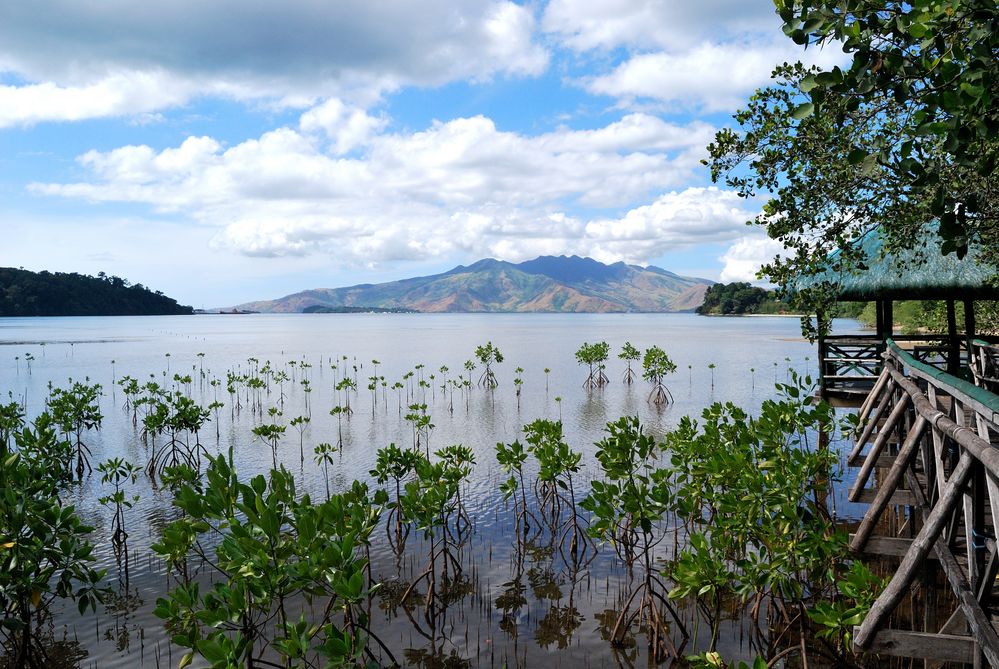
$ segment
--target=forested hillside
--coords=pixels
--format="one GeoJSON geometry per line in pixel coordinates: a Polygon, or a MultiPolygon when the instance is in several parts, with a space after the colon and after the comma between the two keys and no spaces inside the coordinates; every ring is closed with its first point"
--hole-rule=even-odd
{"type": "Polygon", "coordinates": [[[114,315],[172,315],[193,313],[192,307],[179,305],[176,300],[138,284],[133,284],[122,278],[101,273],[96,277],[74,273],[35,272],[12,268],[0,268],[0,316],[81,316],[114,315]]]}

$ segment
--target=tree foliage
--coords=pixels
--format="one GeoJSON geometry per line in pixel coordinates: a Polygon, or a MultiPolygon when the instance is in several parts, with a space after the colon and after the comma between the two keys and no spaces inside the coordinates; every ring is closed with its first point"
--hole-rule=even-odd
{"type": "Polygon", "coordinates": [[[776,313],[780,311],[782,307],[771,295],[769,291],[752,285],[746,282],[735,282],[727,284],[718,283],[708,287],[702,305],[695,310],[697,314],[735,314],[776,313]]]}
{"type": "MultiPolygon", "coordinates": [[[[763,267],[761,273],[783,287],[802,274],[814,274],[826,265],[829,252],[839,249],[833,269],[864,270],[863,263],[852,241],[870,230],[881,228],[887,252],[924,243],[923,230],[929,221],[939,221],[939,239],[930,239],[928,252],[965,254],[972,243],[985,249],[984,260],[995,266],[999,247],[994,170],[997,152],[997,41],[999,13],[994,2],[982,0],[923,0],[909,2],[775,0],[787,34],[798,44],[830,48],[837,44],[853,57],[849,67],[825,71],[787,63],[776,68],[772,85],[756,92],[735,118],[740,128],[721,130],[709,148],[712,179],[726,183],[744,197],[770,196],[759,222],[787,248],[784,256],[763,267]]],[[[820,305],[823,296],[814,294],[804,301],[820,305]]]]}
{"type": "Polygon", "coordinates": [[[75,273],[34,272],[12,268],[0,268],[0,316],[85,316],[108,315],[180,315],[193,313],[192,307],[179,305],[176,300],[138,284],[132,284],[120,277],[106,275],[102,272],[96,277],[75,273]]]}

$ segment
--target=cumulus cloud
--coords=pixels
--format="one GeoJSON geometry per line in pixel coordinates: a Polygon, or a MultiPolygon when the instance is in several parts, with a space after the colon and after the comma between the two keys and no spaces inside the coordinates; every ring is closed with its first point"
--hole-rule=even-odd
{"type": "Polygon", "coordinates": [[[762,265],[771,261],[784,250],[783,245],[779,242],[764,236],[746,236],[741,238],[729,247],[719,259],[724,265],[720,275],[720,281],[725,282],[742,281],[758,283],[757,273],[762,265]]]}
{"type": "Polygon", "coordinates": [[[842,61],[844,55],[833,50],[811,50],[803,53],[788,40],[759,42],[743,40],[721,44],[705,42],[679,53],[661,51],[634,55],[606,74],[585,79],[583,84],[590,92],[630,100],[638,98],[661,101],[672,107],[702,109],[709,112],[734,109],[744,105],[747,98],[754,90],[769,83],[771,73],[777,64],[801,60],[827,68],[842,61]]]}
{"type": "Polygon", "coordinates": [[[632,49],[668,49],[676,51],[691,47],[707,39],[724,40],[740,34],[778,29],[779,24],[772,3],[740,0],[701,0],[697,2],[682,0],[551,0],[543,13],[542,28],[576,51],[610,49],[623,46],[632,49]]]}
{"type": "Polygon", "coordinates": [[[381,121],[340,102],[326,102],[302,114],[297,127],[283,127],[230,147],[211,137],[190,137],[177,146],[158,151],[142,145],[85,153],[77,159],[91,179],[74,183],[38,183],[30,186],[34,193],[103,202],[145,203],[156,211],[183,214],[217,230],[212,244],[250,256],[278,257],[328,254],[347,266],[461,253],[468,256],[489,255],[519,259],[543,253],[575,252],[608,260],[646,261],[679,245],[734,239],[751,213],[734,193],[713,188],[684,188],[694,177],[713,129],[700,121],[678,126],[648,114],[631,114],[601,128],[582,130],[561,129],[535,136],[499,130],[490,119],[480,116],[438,122],[416,133],[387,132],[381,121]],[[622,212],[595,218],[591,209],[622,212]]]}
{"type": "Polygon", "coordinates": [[[271,100],[283,105],[306,106],[319,99],[344,96],[368,105],[383,92],[405,85],[437,85],[461,79],[483,80],[496,75],[538,75],[547,67],[548,51],[535,41],[535,17],[530,9],[506,0],[431,0],[422,3],[301,0],[277,3],[252,3],[230,0],[206,3],[194,0],[142,4],[124,0],[110,0],[98,4],[60,0],[0,3],[0,74],[19,81],[0,87],[0,127],[50,120],[62,121],[140,114],[183,104],[197,96],[220,95],[240,100],[271,100]]]}

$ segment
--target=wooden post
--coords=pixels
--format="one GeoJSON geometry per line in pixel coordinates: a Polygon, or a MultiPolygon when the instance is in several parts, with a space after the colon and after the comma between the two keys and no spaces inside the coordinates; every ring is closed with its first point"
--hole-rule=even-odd
{"type": "Polygon", "coordinates": [[[947,299],[946,303],[949,343],[949,351],[947,363],[947,371],[951,374],[957,374],[960,367],[959,352],[959,348],[957,344],[957,332],[956,323],[955,304],[953,299],[947,299]]]}
{"type": "Polygon", "coordinates": [[[972,367],[972,343],[976,335],[976,325],[975,304],[974,300],[963,300],[966,349],[967,361],[968,368],[972,367]]]}
{"type": "Polygon", "coordinates": [[[893,312],[893,300],[887,299],[884,303],[883,309],[885,326],[885,334],[884,339],[892,338],[894,333],[893,330],[894,323],[893,312]]]}

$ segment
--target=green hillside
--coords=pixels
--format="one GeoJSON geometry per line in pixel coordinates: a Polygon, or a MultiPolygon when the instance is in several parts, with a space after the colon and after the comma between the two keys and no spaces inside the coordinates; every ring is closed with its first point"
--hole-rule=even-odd
{"type": "Polygon", "coordinates": [[[176,315],[193,313],[192,307],[179,305],[176,300],[138,284],[132,284],[120,277],[101,274],[96,277],[74,273],[33,272],[14,268],[0,268],[0,316],[100,316],[123,315],[176,315]]]}

